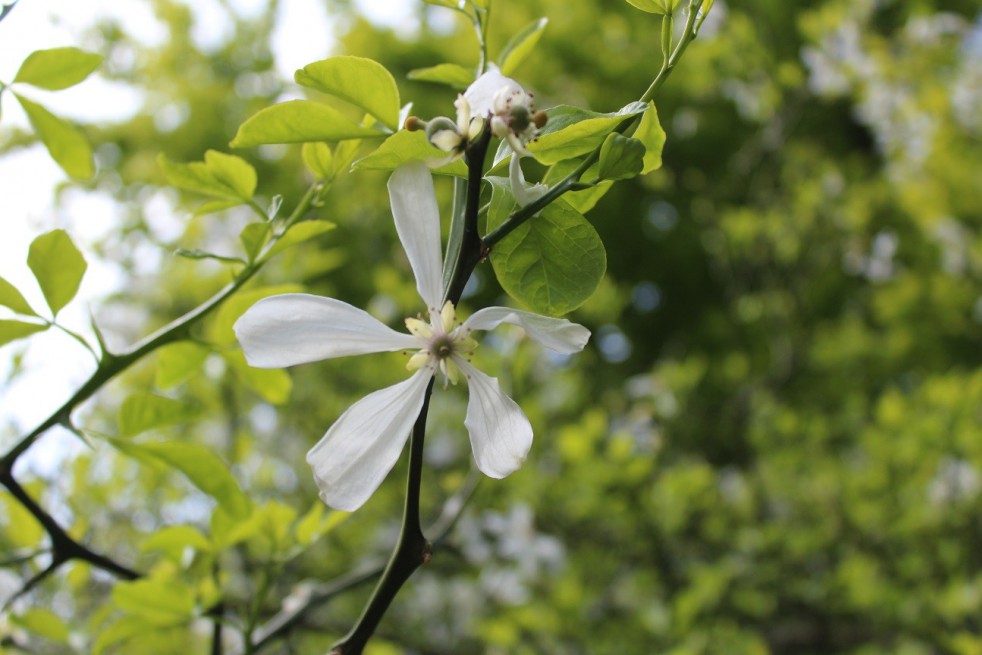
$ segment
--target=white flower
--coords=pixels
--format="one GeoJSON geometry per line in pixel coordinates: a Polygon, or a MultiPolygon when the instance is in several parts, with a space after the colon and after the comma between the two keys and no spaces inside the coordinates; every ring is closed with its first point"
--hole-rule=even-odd
{"type": "Polygon", "coordinates": [[[465,421],[477,467],[489,477],[501,478],[520,468],[532,443],[531,425],[517,404],[501,391],[497,381],[476,369],[468,360],[477,344],[470,337],[471,331],[491,329],[503,323],[521,326],[527,334],[548,348],[566,355],[583,349],[591,333],[584,327],[570,322],[503,307],[483,308],[461,324],[456,324],[454,305],[445,302],[441,270],[439,216],[430,171],[418,161],[396,170],[387,185],[398,235],[405,249],[429,320],[411,318],[406,321],[410,334],[395,332],[364,311],[338,300],[305,294],[287,294],[260,299],[233,326],[249,363],[256,367],[275,368],[355,354],[415,350],[407,367],[415,372],[407,380],[367,395],[345,411],[307,455],[323,500],[334,508],[351,511],[363,505],[393,467],[420,412],[430,379],[439,371],[452,383],[461,372],[470,389],[465,421]]]}
{"type": "Polygon", "coordinates": [[[545,114],[534,112],[533,94],[524,90],[517,82],[503,75],[495,68],[481,75],[463,94],[475,116],[489,117],[490,128],[494,136],[506,140],[513,150],[522,155],[528,155],[524,145],[536,136],[536,130],[544,124],[545,114]]]}
{"type": "Polygon", "coordinates": [[[550,189],[547,185],[539,183],[529,185],[526,181],[520,163],[521,154],[513,153],[512,157],[509,164],[509,175],[513,196],[520,207],[523,207],[543,196],[550,189]]]}

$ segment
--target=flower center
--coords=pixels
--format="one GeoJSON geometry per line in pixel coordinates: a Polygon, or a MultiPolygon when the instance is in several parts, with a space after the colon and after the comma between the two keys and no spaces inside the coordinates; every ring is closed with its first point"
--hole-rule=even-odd
{"type": "Polygon", "coordinates": [[[468,357],[479,345],[470,336],[470,330],[456,323],[455,311],[452,303],[447,302],[439,313],[432,313],[429,324],[420,318],[406,318],[407,327],[420,343],[421,349],[412,356],[407,364],[407,370],[418,370],[427,366],[435,374],[438,368],[444,375],[446,381],[455,384],[459,378],[459,370],[455,360],[468,357]]]}

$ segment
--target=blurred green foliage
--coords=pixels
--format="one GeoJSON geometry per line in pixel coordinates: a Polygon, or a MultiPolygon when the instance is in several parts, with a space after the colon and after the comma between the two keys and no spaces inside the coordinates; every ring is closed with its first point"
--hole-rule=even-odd
{"type": "MultiPolygon", "coordinates": [[[[878,654],[982,654],[982,100],[982,15],[971,0],[755,2],[720,1],[655,102],[668,137],[661,170],[615,186],[588,215],[608,249],[608,275],[593,298],[571,316],[595,333],[587,352],[571,359],[552,359],[511,331],[487,340],[478,353],[528,414],[537,435],[528,463],[508,480],[482,482],[446,548],[404,588],[380,629],[373,653],[878,654]]],[[[253,300],[291,285],[346,300],[394,324],[417,311],[415,289],[389,217],[383,171],[341,174],[313,218],[331,220],[338,228],[284,253],[195,336],[213,346],[175,345],[129,372],[83,417],[87,430],[112,434],[123,398],[168,397],[194,418],[140,438],[201,444],[222,457],[253,503],[241,519],[217,510],[193,476],[135,459],[99,440],[51,479],[31,480],[29,490],[71,524],[71,534],[151,574],[141,582],[119,583],[82,565],[69,566],[14,607],[2,630],[39,652],[203,653],[211,634],[200,618],[220,600],[256,626],[302,592],[307,580],[328,580],[390,551],[403,495],[400,467],[364,508],[346,520],[322,510],[302,456],[351,401],[399,379],[400,355],[307,365],[286,373],[250,371],[236,358],[228,326],[253,300]]],[[[268,44],[276,4],[253,19],[237,18],[227,43],[203,53],[191,40],[192,14],[183,3],[151,1],[170,34],[161,46],[144,46],[110,23],[97,30],[108,76],[148,90],[147,108],[125,124],[88,130],[100,167],[89,189],[109,194],[126,209],[124,221],[99,253],[126,266],[132,284],[94,312],[108,333],[129,341],[195,306],[230,278],[226,264],[169,257],[175,247],[234,253],[248,209],[191,217],[199,198],[168,189],[157,156],[176,162],[200,161],[209,149],[225,152],[240,123],[296,86],[275,76],[268,44]],[[148,207],[160,201],[186,224],[176,239],[161,238],[148,207]],[[161,107],[177,108],[174,124],[158,119],[161,107]],[[140,265],[149,245],[158,267],[140,265]]],[[[533,54],[513,72],[544,108],[565,102],[608,113],[641,96],[660,64],[658,18],[616,1],[494,0],[490,37],[492,54],[536,18],[550,17],[533,54]]],[[[418,116],[450,115],[454,92],[406,74],[444,62],[473,65],[478,60],[471,27],[444,8],[419,4],[418,29],[394,31],[368,22],[338,0],[340,52],[380,60],[418,116]]],[[[430,419],[424,509],[434,513],[466,476],[470,454],[462,427],[463,393],[438,391],[430,419]]],[[[298,145],[242,151],[258,173],[257,197],[295,205],[307,182],[298,145]]],[[[367,589],[327,603],[269,652],[321,653],[356,617],[367,589]]],[[[2,493],[0,552],[25,553],[43,546],[44,532],[2,493]]],[[[485,265],[463,311],[501,300],[502,292],[485,265]]],[[[9,564],[23,578],[40,566],[30,559],[9,564]]],[[[437,180],[438,189],[449,214],[450,182],[437,180]]]]}

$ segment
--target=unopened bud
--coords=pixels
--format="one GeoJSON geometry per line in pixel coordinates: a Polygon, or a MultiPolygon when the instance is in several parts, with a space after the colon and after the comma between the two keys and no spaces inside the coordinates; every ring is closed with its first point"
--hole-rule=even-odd
{"type": "Polygon", "coordinates": [[[411,132],[416,131],[423,130],[427,127],[427,123],[415,116],[408,116],[404,123],[404,129],[411,132]]]}
{"type": "Polygon", "coordinates": [[[533,113],[533,122],[537,129],[541,129],[547,124],[548,120],[548,116],[546,112],[541,110],[533,113]]]}

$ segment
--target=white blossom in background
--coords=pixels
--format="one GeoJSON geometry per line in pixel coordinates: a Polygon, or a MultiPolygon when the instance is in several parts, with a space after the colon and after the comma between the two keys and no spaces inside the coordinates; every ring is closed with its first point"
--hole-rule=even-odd
{"type": "Polygon", "coordinates": [[[396,228],[415,276],[418,290],[427,310],[426,317],[406,319],[409,335],[394,331],[364,311],[339,300],[306,294],[287,294],[260,299],[236,323],[234,329],[249,364],[263,368],[277,368],[343,356],[379,352],[416,351],[406,365],[414,373],[406,380],[368,395],[345,411],[307,455],[324,502],[337,509],[353,511],[368,499],[394,465],[421,410],[430,380],[439,372],[447,383],[456,383],[461,376],[468,382],[469,394],[465,422],[477,468],[490,477],[501,478],[520,468],[532,443],[531,424],[516,403],[501,391],[497,380],[479,371],[468,361],[477,344],[471,337],[473,331],[491,329],[505,322],[522,327],[528,335],[547,348],[566,355],[582,350],[591,333],[579,324],[503,307],[487,307],[459,324],[453,304],[444,301],[439,216],[431,174],[424,164],[417,162],[396,169],[387,185],[396,228]]]}

